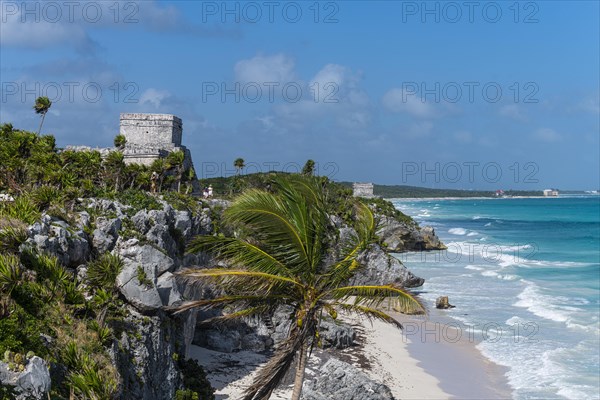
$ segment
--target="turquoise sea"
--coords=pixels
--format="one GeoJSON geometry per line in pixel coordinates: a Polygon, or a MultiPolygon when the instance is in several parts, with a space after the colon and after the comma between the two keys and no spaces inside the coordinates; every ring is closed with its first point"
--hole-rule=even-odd
{"type": "Polygon", "coordinates": [[[439,295],[446,295],[456,308],[447,310],[448,315],[455,319],[465,334],[481,342],[478,346],[484,355],[494,362],[509,367],[507,377],[515,399],[599,399],[600,393],[600,195],[540,198],[392,200],[396,207],[414,218],[422,225],[431,225],[448,247],[447,251],[423,253],[407,253],[397,255],[414,273],[426,279],[422,295],[431,305],[439,295]]]}

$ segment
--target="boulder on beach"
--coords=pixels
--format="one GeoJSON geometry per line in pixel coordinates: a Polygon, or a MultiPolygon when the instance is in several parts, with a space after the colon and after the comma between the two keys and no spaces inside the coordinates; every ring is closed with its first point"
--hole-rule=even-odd
{"type": "Polygon", "coordinates": [[[436,308],[439,309],[443,309],[454,308],[455,306],[450,304],[449,301],[448,296],[441,296],[436,299],[436,308]]]}

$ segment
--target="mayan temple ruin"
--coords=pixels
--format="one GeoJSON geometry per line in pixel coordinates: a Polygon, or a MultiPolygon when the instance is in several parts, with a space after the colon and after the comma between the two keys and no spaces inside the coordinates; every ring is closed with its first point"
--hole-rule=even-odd
{"type": "Polygon", "coordinates": [[[180,150],[185,153],[186,164],[186,168],[193,167],[189,150],[181,144],[182,138],[182,120],[174,115],[166,114],[120,113],[120,134],[124,135],[126,139],[126,144],[123,151],[124,161],[128,164],[136,163],[150,166],[154,160],[166,157],[170,152],[180,150]]]}

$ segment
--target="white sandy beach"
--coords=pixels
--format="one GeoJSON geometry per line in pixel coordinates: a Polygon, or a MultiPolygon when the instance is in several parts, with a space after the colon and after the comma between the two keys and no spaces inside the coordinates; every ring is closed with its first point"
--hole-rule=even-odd
{"type": "MultiPolygon", "coordinates": [[[[372,379],[386,384],[397,399],[436,399],[447,399],[451,397],[440,388],[438,380],[418,365],[419,361],[409,355],[407,340],[397,328],[379,321],[373,321],[372,326],[368,321],[355,327],[359,332],[358,345],[341,351],[325,350],[317,350],[309,360],[306,378],[310,379],[325,352],[336,354],[338,358],[362,368],[372,379]]],[[[210,374],[208,378],[216,389],[216,398],[220,400],[240,398],[244,389],[249,386],[258,368],[266,362],[266,356],[246,351],[227,354],[193,346],[190,357],[197,359],[201,365],[218,372],[210,374]]],[[[291,392],[291,384],[274,393],[271,398],[275,400],[289,399],[291,392]]],[[[358,323],[358,319],[344,319],[354,325],[358,323]]]]}

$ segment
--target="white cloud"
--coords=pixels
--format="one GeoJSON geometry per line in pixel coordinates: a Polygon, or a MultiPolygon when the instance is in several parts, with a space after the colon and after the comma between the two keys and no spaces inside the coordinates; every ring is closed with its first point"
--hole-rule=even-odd
{"type": "Polygon", "coordinates": [[[538,140],[550,143],[559,141],[562,139],[560,135],[554,130],[549,128],[539,128],[541,129],[537,129],[533,134],[533,137],[538,140]]]}
{"type": "Polygon", "coordinates": [[[519,121],[526,121],[527,117],[523,114],[521,108],[516,104],[508,104],[510,105],[505,105],[500,108],[499,110],[499,114],[506,117],[519,121]]]}
{"type": "Polygon", "coordinates": [[[31,18],[21,22],[18,14],[8,17],[0,16],[0,18],[7,18],[0,25],[0,45],[5,46],[12,46],[22,48],[37,49],[41,49],[56,45],[66,44],[80,50],[91,50],[97,46],[81,26],[73,23],[53,23],[42,20],[36,22],[31,18]]]}
{"type": "Polygon", "coordinates": [[[265,56],[259,55],[249,59],[240,60],[234,67],[235,77],[236,81],[244,83],[252,82],[260,84],[267,82],[271,82],[284,83],[293,82],[295,78],[295,74],[294,69],[295,65],[293,59],[280,53],[272,56],[265,56]]]}
{"type": "Polygon", "coordinates": [[[394,88],[385,93],[382,99],[383,106],[390,111],[396,113],[406,113],[414,117],[421,118],[430,118],[434,116],[434,111],[432,106],[413,94],[408,93],[398,88],[394,88]]]}
{"type": "Polygon", "coordinates": [[[143,105],[147,105],[145,104],[151,105],[158,109],[160,108],[162,103],[166,98],[170,97],[170,93],[168,91],[155,89],[153,88],[149,88],[144,91],[140,96],[139,104],[143,105]]]}

